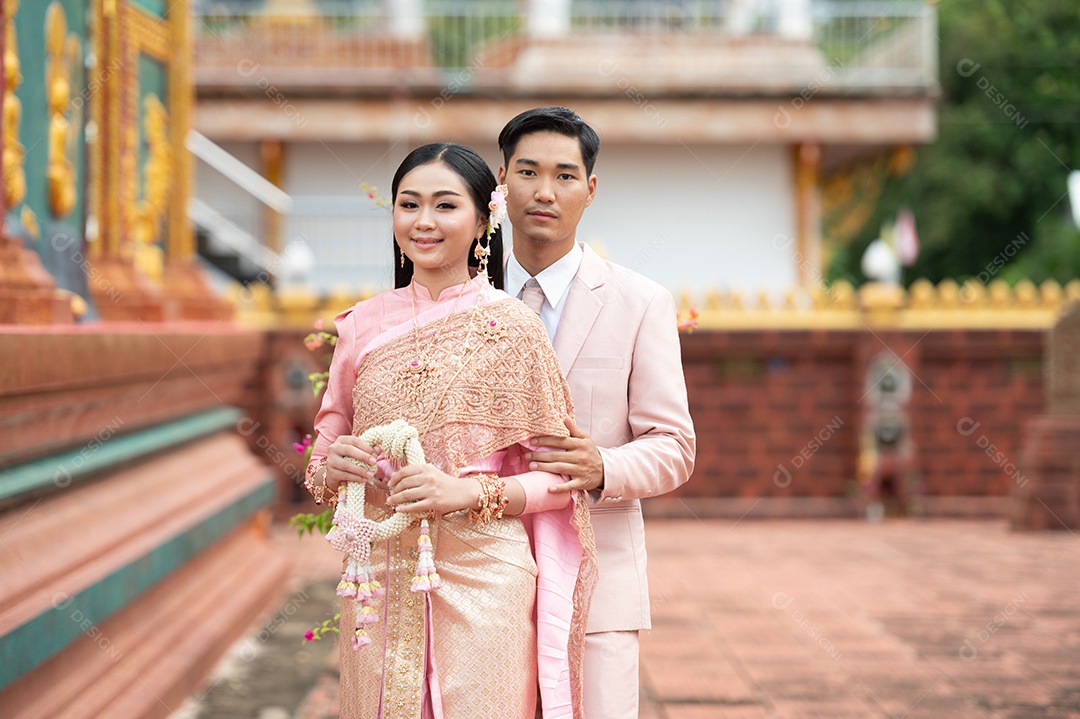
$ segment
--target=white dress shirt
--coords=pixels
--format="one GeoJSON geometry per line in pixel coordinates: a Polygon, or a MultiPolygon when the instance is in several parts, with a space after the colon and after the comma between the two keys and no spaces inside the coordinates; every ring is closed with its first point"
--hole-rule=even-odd
{"type": "MultiPolygon", "coordinates": [[[[569,294],[568,290],[578,272],[584,252],[576,242],[568,253],[538,274],[535,278],[544,294],[544,302],[541,308],[540,316],[549,337],[553,342],[569,294]]],[[[505,277],[505,291],[510,295],[521,299],[524,285],[531,277],[511,252],[507,263],[505,277]]]]}

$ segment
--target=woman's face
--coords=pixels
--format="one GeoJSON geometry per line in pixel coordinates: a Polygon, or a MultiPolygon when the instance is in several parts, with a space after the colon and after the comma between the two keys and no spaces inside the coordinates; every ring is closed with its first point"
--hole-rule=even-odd
{"type": "Polygon", "coordinates": [[[468,279],[468,254],[472,243],[483,231],[484,223],[464,183],[458,174],[441,162],[437,161],[414,168],[401,179],[393,211],[395,239],[402,251],[413,262],[415,278],[425,284],[424,279],[429,278],[443,285],[446,279],[468,279]]]}

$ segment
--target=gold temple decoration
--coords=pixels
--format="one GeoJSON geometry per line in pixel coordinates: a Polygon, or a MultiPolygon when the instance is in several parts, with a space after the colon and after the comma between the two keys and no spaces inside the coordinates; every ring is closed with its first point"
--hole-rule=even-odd
{"type": "Polygon", "coordinates": [[[684,315],[693,307],[699,312],[697,330],[767,329],[809,329],[862,330],[871,325],[887,325],[897,329],[930,330],[956,328],[1017,329],[1047,329],[1071,304],[1080,303],[1080,279],[1073,279],[1064,286],[1051,279],[1037,286],[1028,279],[1011,286],[999,278],[986,285],[973,278],[960,284],[949,278],[935,285],[926,279],[918,279],[906,290],[899,286],[871,282],[856,288],[846,281],[791,288],[782,296],[770,291],[760,291],[757,296],[738,290],[682,291],[678,301],[679,311],[684,315]]]}
{"type": "Polygon", "coordinates": [[[46,44],[47,52],[46,91],[49,119],[48,142],[48,193],[50,209],[56,217],[61,218],[69,214],[75,206],[77,198],[77,175],[75,163],[70,155],[74,154],[76,146],[76,129],[67,114],[73,110],[71,100],[71,83],[72,69],[81,59],[81,46],[76,34],[67,32],[68,27],[64,8],[55,0],[48,7],[46,17],[46,44]]]}
{"type": "MultiPolygon", "coordinates": [[[[137,51],[142,52],[164,64],[169,64],[172,58],[170,46],[169,20],[156,17],[135,5],[128,5],[129,37],[133,39],[137,51]]],[[[176,13],[186,12],[186,8],[179,8],[176,13]]]]}
{"type": "Polygon", "coordinates": [[[118,125],[121,135],[118,139],[119,173],[119,202],[117,213],[122,241],[119,258],[138,267],[135,256],[138,245],[134,238],[139,198],[137,160],[139,152],[139,133],[138,128],[140,88],[139,66],[140,40],[135,30],[137,19],[142,11],[136,9],[133,4],[125,3],[120,5],[121,28],[119,42],[121,55],[126,59],[125,78],[118,92],[118,125]]]}
{"type": "Polygon", "coordinates": [[[194,228],[187,215],[188,200],[194,195],[194,159],[185,146],[185,141],[192,124],[193,106],[195,97],[192,66],[193,59],[191,26],[193,21],[192,13],[177,12],[170,15],[170,23],[172,27],[171,48],[185,48],[180,52],[173,52],[169,64],[168,104],[173,138],[173,174],[169,220],[167,251],[170,261],[193,262],[197,254],[194,228]]]}
{"type": "Polygon", "coordinates": [[[26,180],[24,168],[25,149],[19,140],[19,132],[22,114],[22,105],[15,92],[23,80],[20,69],[14,18],[18,10],[20,0],[7,0],[5,18],[5,45],[4,58],[5,86],[3,98],[3,123],[4,144],[2,158],[2,178],[4,205],[10,209],[21,203],[25,196],[26,188],[26,180]]]}
{"type": "Polygon", "coordinates": [[[28,206],[24,205],[21,210],[20,215],[20,221],[27,234],[35,241],[40,238],[41,229],[36,216],[28,206]]]}
{"type": "Polygon", "coordinates": [[[144,100],[144,136],[148,150],[143,172],[143,198],[135,208],[133,222],[136,267],[150,278],[160,282],[162,278],[164,253],[158,242],[169,205],[173,161],[167,109],[156,95],[150,94],[144,100]]]}

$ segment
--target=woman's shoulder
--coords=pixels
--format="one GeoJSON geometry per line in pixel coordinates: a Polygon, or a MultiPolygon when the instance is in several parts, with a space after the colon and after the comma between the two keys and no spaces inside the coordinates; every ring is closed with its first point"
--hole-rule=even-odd
{"type": "Polygon", "coordinates": [[[391,290],[382,292],[371,297],[362,300],[350,307],[338,313],[334,318],[334,322],[340,334],[344,331],[353,335],[357,333],[357,328],[370,325],[372,320],[376,320],[384,315],[388,300],[394,296],[397,290],[391,290]]]}

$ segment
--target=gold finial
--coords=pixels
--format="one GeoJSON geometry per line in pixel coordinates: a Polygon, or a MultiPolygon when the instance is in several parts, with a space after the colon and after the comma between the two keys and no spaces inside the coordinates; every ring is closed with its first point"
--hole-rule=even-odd
{"type": "Polygon", "coordinates": [[[1048,279],[1041,285],[1039,289],[1043,306],[1050,309],[1056,309],[1062,304],[1063,298],[1063,291],[1061,286],[1055,279],[1048,279]]]}
{"type": "Polygon", "coordinates": [[[833,308],[841,310],[850,310],[855,309],[857,300],[855,289],[847,280],[842,279],[834,282],[830,285],[828,293],[829,303],[833,308]]]}
{"type": "Polygon", "coordinates": [[[1013,304],[1012,291],[1011,287],[1002,279],[999,278],[992,281],[989,286],[989,303],[992,308],[1000,310],[1009,308],[1013,304]]]}
{"type": "Polygon", "coordinates": [[[916,310],[929,310],[933,308],[935,294],[935,290],[933,284],[925,278],[921,278],[913,283],[909,289],[909,308],[916,310]]]}
{"type": "Polygon", "coordinates": [[[1024,278],[1017,283],[1014,289],[1016,304],[1019,309],[1029,310],[1037,308],[1038,302],[1038,291],[1033,282],[1029,279],[1024,278]]]}

